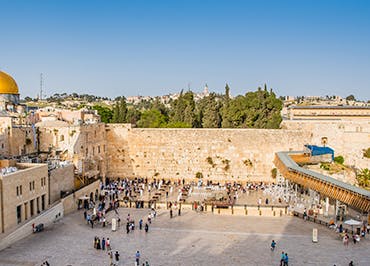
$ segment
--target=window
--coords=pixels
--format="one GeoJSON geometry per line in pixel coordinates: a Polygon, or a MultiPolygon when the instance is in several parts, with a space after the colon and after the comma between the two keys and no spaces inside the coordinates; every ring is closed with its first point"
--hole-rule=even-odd
{"type": "Polygon", "coordinates": [[[45,210],[45,195],[42,195],[41,200],[41,209],[42,211],[45,210]]]}
{"type": "Polygon", "coordinates": [[[60,141],[64,141],[64,135],[60,135],[60,141]]]}
{"type": "Polygon", "coordinates": [[[43,181],[45,179],[41,178],[41,187],[43,187],[44,186],[43,181]]]}
{"type": "Polygon", "coordinates": [[[98,154],[100,154],[100,145],[98,145],[98,154]]]}
{"type": "Polygon", "coordinates": [[[25,203],[24,204],[24,213],[25,215],[24,216],[26,221],[28,218],[27,214],[29,213],[27,213],[28,203],[27,202],[25,203]]]}
{"type": "Polygon", "coordinates": [[[32,182],[29,182],[29,188],[31,192],[32,190],[32,182]]]}
{"type": "Polygon", "coordinates": [[[32,187],[34,191],[35,189],[35,181],[32,181],[32,187]]]}
{"type": "Polygon", "coordinates": [[[21,207],[23,206],[20,205],[16,207],[16,214],[17,220],[17,224],[21,223],[21,207]]]}
{"type": "Polygon", "coordinates": [[[18,194],[22,195],[22,185],[19,186],[19,191],[20,193],[18,194]]]}
{"type": "Polygon", "coordinates": [[[16,189],[16,195],[19,196],[19,186],[17,186],[16,189]]]}
{"type": "Polygon", "coordinates": [[[40,212],[39,203],[39,198],[38,196],[36,200],[36,204],[37,214],[41,213],[40,212]]]}
{"type": "Polygon", "coordinates": [[[30,200],[30,216],[31,218],[34,214],[34,200],[30,200]]]}
{"type": "Polygon", "coordinates": [[[92,154],[94,157],[95,153],[95,147],[93,147],[92,154]]]}

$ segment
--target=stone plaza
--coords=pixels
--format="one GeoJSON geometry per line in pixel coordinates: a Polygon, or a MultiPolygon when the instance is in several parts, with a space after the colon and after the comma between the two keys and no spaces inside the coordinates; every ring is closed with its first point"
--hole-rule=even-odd
{"type": "MultiPolygon", "coordinates": [[[[148,233],[136,227],[134,231],[127,234],[123,224],[114,233],[109,226],[104,228],[99,225],[92,228],[86,224],[83,218],[83,211],[78,211],[66,216],[42,232],[34,234],[0,252],[0,265],[5,266],[24,265],[29,266],[40,265],[46,260],[52,265],[95,265],[100,266],[109,265],[110,261],[107,251],[98,250],[93,247],[94,236],[110,238],[113,252],[118,251],[120,255],[120,261],[116,265],[135,265],[135,253],[138,249],[141,253],[140,265],[146,261],[151,265],[280,265],[280,255],[282,251],[287,252],[289,257],[289,265],[347,265],[352,259],[356,265],[370,265],[370,258],[369,254],[370,240],[365,238],[357,244],[350,243],[348,247],[344,246],[338,234],[322,225],[315,224],[293,216],[273,217],[263,217],[216,215],[188,210],[184,210],[179,217],[176,211],[170,220],[169,210],[158,210],[157,217],[153,220],[148,233]],[[312,243],[312,228],[318,228],[318,243],[312,243]],[[270,244],[273,238],[277,243],[276,251],[270,251],[270,244]]],[[[119,215],[123,222],[129,213],[136,223],[141,217],[146,223],[149,209],[141,209],[119,208],[119,215]]],[[[113,218],[112,214],[107,218],[113,218]]]]}

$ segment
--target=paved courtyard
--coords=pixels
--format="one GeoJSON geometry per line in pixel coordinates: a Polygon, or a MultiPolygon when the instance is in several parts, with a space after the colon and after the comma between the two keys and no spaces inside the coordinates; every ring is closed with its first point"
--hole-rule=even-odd
{"type": "MultiPolygon", "coordinates": [[[[159,210],[156,218],[153,222],[147,234],[137,228],[131,234],[126,234],[125,226],[121,226],[118,231],[112,232],[109,227],[103,228],[98,226],[91,229],[83,220],[83,213],[80,211],[67,216],[43,232],[35,234],[0,252],[0,265],[4,266],[17,265],[39,265],[47,259],[51,266],[58,265],[95,265],[100,266],[109,265],[109,258],[106,251],[93,249],[93,242],[94,236],[110,238],[113,251],[118,250],[121,256],[118,265],[134,265],[136,249],[141,251],[141,264],[146,260],[153,265],[278,265],[281,251],[287,252],[290,259],[289,265],[347,265],[351,259],[357,265],[370,266],[370,240],[366,239],[355,245],[351,241],[348,247],[344,247],[341,241],[333,231],[321,226],[293,217],[268,218],[262,217],[222,216],[185,211],[178,218],[177,211],[173,219],[169,219],[169,212],[165,210],[159,210]],[[312,230],[315,226],[319,231],[319,243],[312,243],[312,230]],[[273,253],[269,248],[272,238],[277,242],[277,248],[273,253]]],[[[141,218],[147,217],[148,211],[143,209],[127,209],[122,208],[118,211],[123,221],[129,212],[137,222],[141,218]]]]}

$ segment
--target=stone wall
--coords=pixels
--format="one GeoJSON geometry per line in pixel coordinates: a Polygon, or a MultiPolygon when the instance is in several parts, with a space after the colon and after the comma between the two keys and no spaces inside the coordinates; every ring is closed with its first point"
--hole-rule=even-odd
{"type": "Polygon", "coordinates": [[[70,191],[74,189],[74,168],[73,164],[69,164],[69,165],[62,166],[51,170],[50,173],[50,182],[49,184],[50,188],[50,192],[49,196],[51,204],[55,202],[60,199],[60,192],[63,191],[70,191]]]}
{"type": "Polygon", "coordinates": [[[311,132],[298,130],[235,129],[147,129],[131,128],[127,125],[109,124],[107,128],[107,156],[108,172],[107,177],[138,177],[174,179],[183,178],[193,180],[198,172],[202,174],[204,178],[221,181],[271,181],[271,169],[274,168],[273,162],[274,152],[286,150],[302,150],[304,144],[311,142],[311,132]]]}
{"type": "Polygon", "coordinates": [[[33,233],[33,229],[32,225],[34,224],[35,226],[41,223],[45,226],[49,226],[49,225],[63,217],[63,203],[59,203],[54,206],[46,211],[42,213],[33,219],[30,220],[21,226],[16,230],[5,236],[0,235],[0,251],[5,248],[22,239],[32,234],[33,233]]]}
{"type": "Polygon", "coordinates": [[[322,145],[322,139],[326,137],[326,145],[334,149],[335,153],[335,156],[341,155],[344,157],[346,165],[353,165],[359,168],[369,167],[370,163],[370,159],[363,157],[363,150],[370,147],[370,121],[353,121],[349,120],[345,121],[335,121],[331,120],[313,121],[307,120],[301,121],[287,120],[282,122],[281,126],[285,129],[297,130],[311,132],[312,136],[311,144],[322,145]]]}
{"type": "Polygon", "coordinates": [[[64,212],[65,215],[77,210],[78,206],[78,201],[80,197],[85,196],[85,195],[90,196],[90,193],[93,193],[94,196],[97,190],[99,194],[100,193],[100,189],[99,185],[101,180],[97,180],[89,185],[84,187],[62,199],[63,206],[64,212]]]}

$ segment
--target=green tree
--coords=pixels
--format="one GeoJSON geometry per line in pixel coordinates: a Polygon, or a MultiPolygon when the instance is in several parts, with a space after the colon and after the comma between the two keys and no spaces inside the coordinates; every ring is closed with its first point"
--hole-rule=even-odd
{"type": "Polygon", "coordinates": [[[112,110],[110,108],[97,105],[94,105],[92,108],[92,109],[97,110],[99,115],[100,115],[101,119],[102,122],[106,123],[110,123],[112,118],[113,114],[112,110]]]}
{"type": "Polygon", "coordinates": [[[150,109],[152,110],[146,110],[142,112],[141,117],[137,124],[139,126],[137,127],[148,128],[154,128],[165,127],[166,125],[166,118],[159,110],[155,109],[150,109]]]}
{"type": "Polygon", "coordinates": [[[210,95],[202,99],[201,102],[197,105],[201,105],[201,115],[199,115],[199,117],[201,122],[201,126],[204,128],[219,128],[221,125],[221,115],[220,113],[221,105],[219,101],[217,101],[216,94],[214,93],[210,93],[210,95]]]}
{"type": "Polygon", "coordinates": [[[141,112],[134,107],[130,107],[132,108],[127,108],[126,118],[125,121],[134,125],[137,125],[137,123],[140,119],[141,115],[141,112]]]}
{"type": "Polygon", "coordinates": [[[354,95],[352,94],[351,94],[347,96],[346,99],[348,101],[356,101],[356,99],[354,95]]]}
{"type": "Polygon", "coordinates": [[[358,173],[356,178],[359,185],[360,186],[365,188],[369,188],[370,186],[370,170],[367,168],[363,169],[361,169],[359,173],[358,173]]]}
{"type": "Polygon", "coordinates": [[[117,97],[116,100],[115,104],[113,108],[112,122],[115,123],[124,123],[126,122],[126,118],[127,110],[126,101],[125,97],[121,96],[123,97],[117,97]]]}
{"type": "Polygon", "coordinates": [[[230,99],[230,88],[228,84],[226,82],[225,89],[225,93],[224,98],[222,102],[222,106],[220,110],[221,118],[221,126],[224,128],[232,128],[233,126],[233,124],[231,120],[230,119],[229,115],[230,99]]]}
{"type": "Polygon", "coordinates": [[[182,91],[181,92],[179,98],[172,102],[170,116],[170,123],[174,123],[181,122],[191,125],[193,127],[197,124],[195,110],[195,105],[194,96],[193,92],[189,91],[185,93],[184,95],[182,91]]]}

